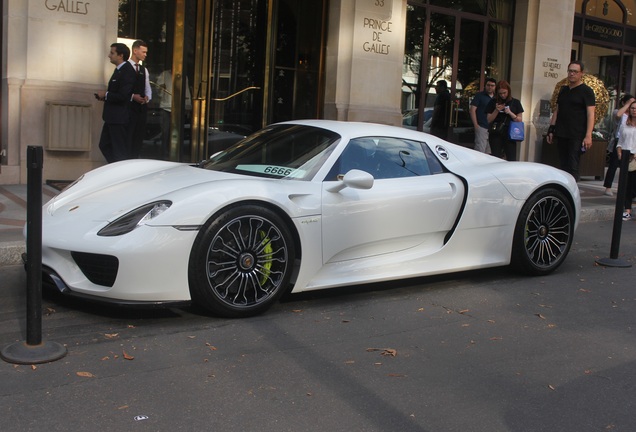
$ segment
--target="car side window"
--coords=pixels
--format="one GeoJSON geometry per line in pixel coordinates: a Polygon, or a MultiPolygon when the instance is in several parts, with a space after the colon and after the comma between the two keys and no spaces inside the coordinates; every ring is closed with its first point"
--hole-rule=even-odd
{"type": "Polygon", "coordinates": [[[326,180],[335,180],[340,176],[345,174],[352,169],[357,169],[368,172],[376,179],[387,179],[429,175],[442,172],[441,166],[425,144],[409,140],[387,137],[365,137],[350,140],[345,149],[328,175],[326,180]]]}

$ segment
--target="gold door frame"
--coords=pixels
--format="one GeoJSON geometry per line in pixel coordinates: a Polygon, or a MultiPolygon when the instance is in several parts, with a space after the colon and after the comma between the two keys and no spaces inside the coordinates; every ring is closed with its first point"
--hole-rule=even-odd
{"type": "Polygon", "coordinates": [[[198,162],[209,157],[207,153],[208,109],[208,101],[210,94],[209,82],[212,65],[211,66],[212,26],[212,18],[213,2],[206,0],[197,0],[197,6],[195,44],[194,81],[193,86],[191,132],[191,162],[198,162]]]}
{"type": "MultiPolygon", "coordinates": [[[[197,162],[207,157],[207,137],[208,121],[207,111],[209,94],[210,56],[212,30],[211,26],[212,2],[205,0],[197,0],[196,8],[194,77],[192,99],[191,140],[190,162],[197,162]]],[[[184,44],[185,38],[186,0],[176,0],[175,11],[175,24],[172,63],[172,98],[170,128],[170,148],[169,159],[173,161],[180,161],[180,145],[183,141],[183,102],[187,94],[185,87],[187,83],[184,76],[185,48],[184,44]]]]}
{"type": "Polygon", "coordinates": [[[183,69],[185,50],[184,51],[185,30],[184,26],[185,18],[185,0],[176,0],[175,9],[175,23],[172,62],[172,94],[171,105],[170,128],[169,153],[169,160],[174,161],[179,161],[180,157],[179,146],[183,139],[182,126],[183,111],[182,109],[185,92],[184,91],[184,84],[183,69]]]}

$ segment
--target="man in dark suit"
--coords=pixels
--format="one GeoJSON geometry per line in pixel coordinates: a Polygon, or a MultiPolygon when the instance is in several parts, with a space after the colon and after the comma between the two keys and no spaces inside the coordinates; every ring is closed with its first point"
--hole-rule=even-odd
{"type": "Polygon", "coordinates": [[[150,82],[147,69],[139,63],[145,61],[148,50],[147,44],[142,40],[135,40],[132,45],[132,52],[129,61],[135,70],[136,76],[130,104],[130,120],[128,133],[132,158],[138,158],[140,153],[145,133],[147,116],[147,105],[150,101],[152,97],[150,82]]]}
{"type": "Polygon", "coordinates": [[[104,102],[103,116],[104,124],[100,139],[99,147],[108,163],[124,160],[130,158],[130,151],[128,143],[127,128],[130,116],[129,108],[135,77],[135,71],[132,65],[127,61],[130,56],[130,50],[124,43],[112,43],[108,57],[116,67],[109,81],[107,91],[100,90],[94,95],[100,100],[104,102]]]}

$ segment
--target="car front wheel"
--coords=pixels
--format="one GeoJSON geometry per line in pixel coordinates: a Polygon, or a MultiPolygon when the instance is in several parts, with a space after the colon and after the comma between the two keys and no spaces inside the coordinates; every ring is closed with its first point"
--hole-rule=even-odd
{"type": "Polygon", "coordinates": [[[251,316],[262,312],[271,306],[284,292],[288,286],[294,260],[294,244],[289,230],[281,218],[271,210],[255,205],[246,205],[233,208],[207,222],[195,240],[190,257],[189,272],[190,291],[194,302],[217,315],[228,317],[242,317],[251,316]]]}
{"type": "Polygon", "coordinates": [[[525,204],[521,212],[515,228],[512,255],[512,264],[517,270],[530,275],[541,275],[550,273],[560,266],[567,256],[573,240],[575,218],[572,206],[564,194],[557,189],[547,188],[531,196],[525,204]]]}

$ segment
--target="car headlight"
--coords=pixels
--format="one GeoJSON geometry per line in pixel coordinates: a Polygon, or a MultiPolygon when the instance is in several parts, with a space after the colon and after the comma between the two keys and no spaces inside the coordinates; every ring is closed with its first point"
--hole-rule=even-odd
{"type": "Polygon", "coordinates": [[[110,223],[96,234],[102,236],[116,236],[125,234],[131,232],[136,228],[145,224],[149,221],[158,216],[170,207],[173,202],[167,201],[158,201],[140,207],[122,216],[110,223]]]}

